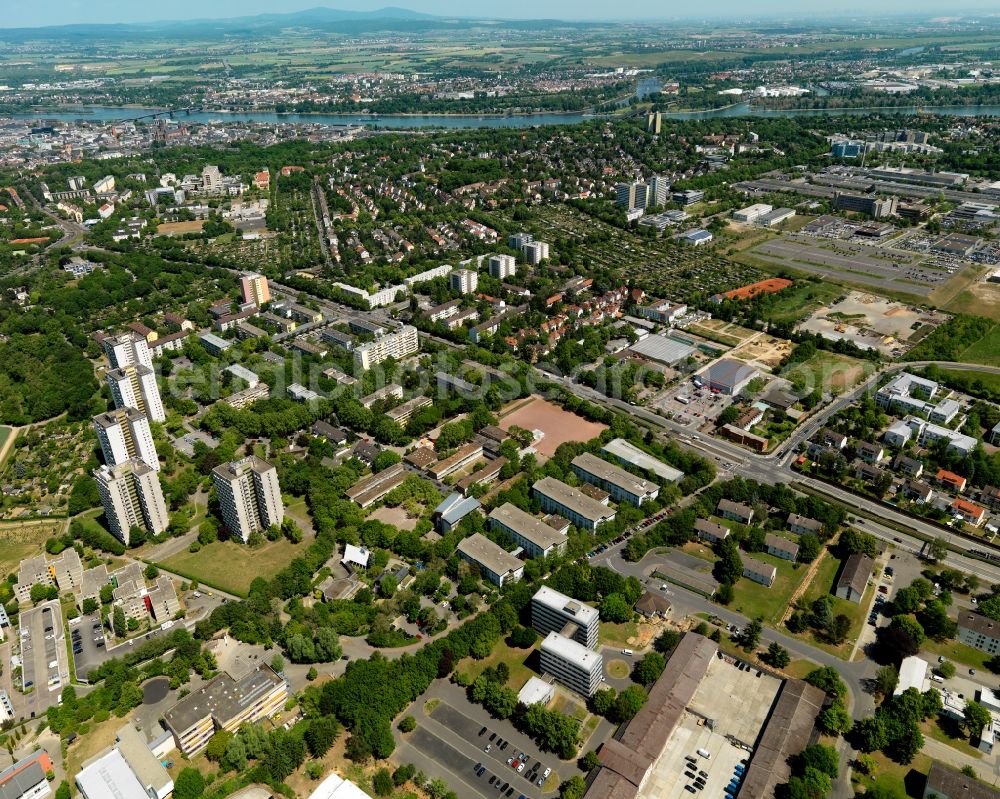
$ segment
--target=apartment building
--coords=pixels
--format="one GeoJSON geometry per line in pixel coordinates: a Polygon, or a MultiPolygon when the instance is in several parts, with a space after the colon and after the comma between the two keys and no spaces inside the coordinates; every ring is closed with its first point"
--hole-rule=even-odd
{"type": "Polygon", "coordinates": [[[490,257],[488,264],[488,270],[491,277],[502,280],[516,275],[516,259],[512,256],[504,254],[498,254],[490,257]]]}
{"type": "Polygon", "coordinates": [[[750,524],[753,518],[754,512],[750,506],[742,503],[738,503],[725,499],[721,499],[718,504],[717,508],[717,512],[722,518],[744,524],[750,524]]]}
{"type": "Polygon", "coordinates": [[[407,475],[404,464],[398,463],[372,475],[363,478],[358,481],[345,492],[348,499],[357,502],[363,509],[368,507],[384,497],[394,489],[403,483],[407,475]]]}
{"type": "Polygon", "coordinates": [[[699,518],[694,521],[694,529],[698,537],[713,544],[723,540],[728,537],[730,533],[729,529],[723,526],[705,519],[699,518]]]}
{"type": "Polygon", "coordinates": [[[240,409],[248,407],[261,400],[268,398],[270,393],[269,387],[264,383],[260,383],[254,386],[236,392],[221,400],[236,409],[240,409]]]}
{"type": "Polygon", "coordinates": [[[1000,623],[988,617],[975,612],[960,609],[957,618],[958,630],[957,638],[960,642],[973,647],[989,654],[1000,654],[1000,623]]]}
{"type": "Polygon", "coordinates": [[[437,480],[442,480],[451,474],[475,463],[483,457],[483,449],[481,445],[473,441],[462,446],[452,455],[429,466],[426,471],[437,480]]]}
{"type": "Polygon", "coordinates": [[[659,487],[656,483],[639,477],[588,452],[584,452],[577,456],[571,463],[574,472],[584,481],[598,486],[608,492],[613,500],[617,502],[627,501],[638,507],[645,501],[655,499],[658,495],[659,487]]]}
{"type": "Polygon", "coordinates": [[[354,351],[355,364],[364,371],[390,358],[400,360],[419,351],[419,341],[417,329],[410,325],[403,325],[398,332],[384,335],[373,341],[357,345],[354,351]]]}
{"type": "Polygon", "coordinates": [[[548,513],[556,513],[562,516],[581,529],[594,533],[600,524],[611,521],[615,518],[615,511],[602,502],[595,499],[581,491],[551,477],[545,477],[535,482],[532,488],[535,494],[540,500],[543,509],[548,513]]]}
{"type": "Polygon", "coordinates": [[[777,576],[777,571],[776,567],[753,558],[743,555],[742,559],[744,571],[742,576],[770,588],[777,576]]]}
{"type": "Polygon", "coordinates": [[[95,470],[94,474],[110,531],[123,543],[128,546],[131,528],[137,527],[155,535],[164,531],[168,526],[169,518],[157,472],[140,460],[134,459],[112,466],[103,466],[95,470]]]}
{"type": "Polygon", "coordinates": [[[135,408],[127,407],[98,415],[93,418],[94,428],[106,463],[110,466],[115,466],[127,460],[139,459],[155,471],[159,471],[160,467],[149,423],[147,417],[135,408]]]}
{"type": "Polygon", "coordinates": [[[506,532],[525,552],[530,557],[547,557],[554,554],[562,554],[565,550],[567,539],[566,534],[554,529],[539,519],[508,502],[494,509],[488,517],[492,529],[500,529],[506,532]]]}
{"type": "Polygon", "coordinates": [[[800,546],[798,544],[783,537],[768,533],[765,537],[765,548],[768,554],[790,561],[794,562],[798,555],[800,546]]]}
{"type": "Polygon", "coordinates": [[[505,583],[519,581],[523,575],[523,563],[515,557],[481,534],[477,533],[462,540],[456,549],[457,553],[462,559],[479,567],[482,577],[501,588],[505,583]]]}
{"type": "Polygon", "coordinates": [[[146,338],[134,332],[127,332],[119,336],[104,338],[101,343],[112,369],[120,369],[129,366],[142,366],[152,370],[153,366],[152,356],[146,338]]]}
{"type": "Polygon", "coordinates": [[[152,421],[163,422],[166,418],[154,372],[151,368],[141,365],[128,365],[123,367],[109,370],[106,374],[106,379],[117,409],[134,408],[152,421]]]}
{"type": "Polygon", "coordinates": [[[285,517],[276,468],[258,457],[252,455],[243,459],[220,465],[213,470],[213,478],[216,487],[223,519],[228,530],[246,542],[252,533],[274,526],[280,526],[285,517]]]}
{"type": "Polygon", "coordinates": [[[244,303],[252,303],[260,307],[271,301],[271,296],[268,281],[266,277],[257,273],[243,273],[240,278],[241,294],[244,303]]]}
{"type": "Polygon", "coordinates": [[[405,426],[412,417],[415,412],[432,404],[431,398],[424,396],[417,396],[387,411],[385,415],[393,421],[401,426],[405,426]]]}
{"type": "Polygon", "coordinates": [[[599,633],[599,614],[597,609],[584,604],[546,586],[542,586],[533,597],[531,603],[531,618],[533,628],[545,636],[552,632],[557,632],[590,649],[597,648],[599,633]]]}
{"type": "Polygon", "coordinates": [[[75,592],[81,588],[83,581],[83,569],[78,553],[71,547],[49,562],[43,554],[21,561],[18,572],[18,582],[12,587],[19,603],[30,603],[31,588],[35,585],[56,586],[61,593],[75,592]]]}
{"type": "Polygon", "coordinates": [[[252,671],[235,677],[224,671],[204,686],[179,701],[169,710],[164,713],[164,720],[182,753],[190,757],[201,751],[217,730],[224,730],[235,733],[243,724],[251,724],[274,715],[282,710],[289,696],[287,683],[268,666],[262,664],[252,671]]]}
{"type": "Polygon", "coordinates": [[[449,287],[451,290],[464,295],[474,293],[478,286],[478,272],[468,269],[458,269],[451,272],[448,277],[449,283],[449,287]]]}
{"type": "Polygon", "coordinates": [[[601,654],[555,632],[550,632],[541,644],[541,673],[552,675],[560,683],[586,697],[592,696],[598,690],[603,673],[603,659],[601,654]]]}
{"type": "Polygon", "coordinates": [[[803,535],[809,533],[816,535],[820,534],[822,530],[822,523],[817,520],[802,516],[796,513],[790,513],[787,519],[787,523],[789,531],[798,535],[803,535]]]}
{"type": "Polygon", "coordinates": [[[647,453],[627,440],[616,437],[603,446],[602,452],[613,457],[621,463],[626,465],[630,465],[650,473],[667,483],[675,483],[683,479],[684,473],[647,453]]]}

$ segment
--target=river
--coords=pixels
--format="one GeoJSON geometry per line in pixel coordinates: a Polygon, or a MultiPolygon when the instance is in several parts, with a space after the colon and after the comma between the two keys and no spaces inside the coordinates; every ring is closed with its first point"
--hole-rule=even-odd
{"type": "MultiPolygon", "coordinates": [[[[177,120],[204,123],[219,121],[278,123],[298,123],[330,125],[370,125],[388,129],[406,129],[430,127],[445,128],[518,128],[540,125],[567,125],[602,118],[582,113],[543,113],[505,116],[497,115],[445,115],[439,114],[417,115],[311,114],[260,112],[195,111],[190,113],[176,112],[177,120]]],[[[858,116],[876,113],[907,115],[926,113],[964,117],[981,116],[1000,116],[1000,106],[910,106],[891,108],[800,109],[763,109],[751,107],[749,103],[739,103],[720,109],[663,113],[664,119],[690,120],[737,117],[779,117],[832,115],[841,116],[858,116]]],[[[79,119],[113,122],[150,115],[160,110],[150,108],[89,106],[69,109],[48,108],[28,113],[17,113],[9,116],[18,119],[73,121],[79,119]]]]}

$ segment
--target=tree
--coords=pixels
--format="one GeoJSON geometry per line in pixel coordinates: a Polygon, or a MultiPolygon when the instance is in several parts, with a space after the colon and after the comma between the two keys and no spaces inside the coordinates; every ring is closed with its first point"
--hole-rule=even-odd
{"type": "Polygon", "coordinates": [[[408,715],[401,720],[398,725],[399,730],[404,733],[412,732],[416,727],[416,720],[412,715],[408,715]]]}
{"type": "Polygon", "coordinates": [[[852,719],[843,704],[839,700],[832,703],[819,714],[818,721],[820,728],[826,733],[832,735],[836,735],[845,733],[852,728],[852,719]]]}
{"type": "Polygon", "coordinates": [[[538,636],[534,629],[518,625],[510,632],[509,641],[511,646],[522,649],[526,649],[532,647],[536,643],[538,636]]]}
{"type": "Polygon", "coordinates": [[[949,679],[955,676],[956,672],[956,666],[950,661],[946,660],[935,667],[934,670],[938,675],[945,679],[949,679]]]}
{"type": "Polygon", "coordinates": [[[125,636],[127,632],[127,624],[124,612],[121,606],[115,606],[113,612],[113,629],[116,636],[120,638],[125,636]]]}
{"type": "Polygon", "coordinates": [[[666,663],[665,658],[658,652],[655,651],[647,653],[635,666],[632,674],[632,679],[639,684],[646,686],[652,685],[660,676],[664,670],[666,663]]]}
{"type": "Polygon", "coordinates": [[[630,606],[623,595],[619,593],[611,593],[602,600],[600,606],[600,620],[615,623],[624,623],[630,620],[632,616],[632,610],[630,606]]]}
{"type": "Polygon", "coordinates": [[[743,566],[736,543],[731,537],[726,537],[717,546],[719,558],[714,568],[715,575],[720,583],[734,585],[743,575],[743,566]]]}
{"type": "Polygon", "coordinates": [[[992,718],[989,710],[979,703],[973,700],[967,700],[963,712],[963,720],[962,725],[972,738],[976,738],[980,737],[983,728],[990,724],[992,718]]]}
{"type": "Polygon", "coordinates": [[[388,796],[392,794],[394,787],[392,776],[389,769],[382,767],[374,775],[372,784],[374,792],[378,796],[388,796]]]}
{"type": "Polygon", "coordinates": [[[175,781],[173,794],[176,799],[201,799],[205,786],[205,782],[201,772],[194,768],[187,767],[182,769],[175,781]]]}
{"type": "Polygon", "coordinates": [[[220,730],[212,735],[205,750],[206,757],[213,762],[220,762],[224,756],[229,743],[234,734],[224,730],[220,730]]]}
{"type": "Polygon", "coordinates": [[[837,777],[839,770],[839,760],[837,752],[833,747],[820,744],[807,745],[798,758],[798,764],[802,769],[814,768],[832,779],[837,777]]]}
{"type": "Polygon", "coordinates": [[[285,663],[284,658],[279,654],[281,653],[276,653],[272,658],[271,662],[271,666],[272,670],[278,673],[282,673],[285,667],[285,663]]]}
{"type": "Polygon", "coordinates": [[[876,672],[874,683],[877,691],[883,696],[887,697],[892,695],[898,683],[899,675],[896,667],[890,664],[880,667],[876,672]]]}
{"type": "Polygon", "coordinates": [[[759,644],[763,626],[759,619],[754,619],[741,631],[737,637],[737,642],[745,651],[750,652],[755,651],[759,644]]]}
{"type": "Polygon", "coordinates": [[[578,764],[581,770],[585,772],[590,772],[601,763],[595,749],[587,752],[584,756],[580,758],[578,764]]]}
{"type": "Polygon", "coordinates": [[[82,610],[85,615],[88,615],[96,612],[100,606],[97,600],[92,597],[88,597],[83,601],[82,610]]]}
{"type": "Polygon", "coordinates": [[[647,699],[646,693],[639,685],[631,685],[620,692],[616,698],[613,710],[613,720],[620,723],[630,720],[643,706],[647,699]]]}
{"type": "Polygon", "coordinates": [[[789,665],[790,659],[788,651],[777,642],[772,642],[768,647],[767,651],[763,659],[771,666],[778,669],[782,669],[789,665]]]}
{"type": "Polygon", "coordinates": [[[672,630],[664,630],[653,642],[653,646],[656,651],[665,654],[671,652],[679,644],[681,636],[679,632],[672,630]]]}
{"type": "Polygon", "coordinates": [[[586,789],[586,785],[582,777],[578,775],[575,775],[562,783],[559,789],[559,799],[581,799],[586,789]]]}
{"type": "Polygon", "coordinates": [[[397,589],[397,581],[394,575],[385,575],[381,580],[379,584],[379,591],[382,597],[390,598],[394,595],[397,589]]]}
{"type": "Polygon", "coordinates": [[[818,557],[822,549],[822,546],[817,536],[811,533],[806,533],[799,537],[799,547],[798,560],[803,563],[810,563],[818,557]]]}
{"type": "Polygon", "coordinates": [[[805,678],[806,682],[822,690],[832,698],[845,699],[847,692],[847,686],[840,677],[838,672],[833,667],[825,666],[812,670],[805,678]]]}
{"type": "Polygon", "coordinates": [[[932,561],[936,562],[944,560],[947,554],[948,549],[947,542],[943,537],[938,537],[928,542],[925,552],[926,556],[932,561]]]}
{"type": "Polygon", "coordinates": [[[304,735],[304,739],[311,755],[317,758],[323,757],[333,744],[340,730],[340,726],[336,719],[331,716],[320,716],[311,721],[304,735]]]}
{"type": "Polygon", "coordinates": [[[612,712],[616,701],[617,695],[613,688],[608,687],[602,690],[598,690],[591,698],[589,703],[591,711],[597,715],[610,718],[612,712]]]}

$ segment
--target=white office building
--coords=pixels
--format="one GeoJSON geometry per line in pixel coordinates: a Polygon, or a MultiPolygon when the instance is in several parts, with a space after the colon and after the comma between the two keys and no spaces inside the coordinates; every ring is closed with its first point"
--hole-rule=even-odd
{"type": "Polygon", "coordinates": [[[252,533],[280,525],[285,517],[276,468],[256,456],[251,455],[243,459],[218,466],[212,471],[224,522],[230,533],[246,542],[252,533]]]}
{"type": "Polygon", "coordinates": [[[550,632],[541,644],[541,671],[551,675],[562,684],[586,697],[592,696],[599,687],[603,673],[603,659],[601,654],[555,632],[550,632]]]}
{"type": "Polygon", "coordinates": [[[410,325],[403,325],[398,332],[384,335],[371,342],[364,343],[357,346],[354,351],[355,364],[363,370],[367,370],[389,358],[399,360],[419,351],[419,341],[417,329],[410,325]]]}
{"type": "Polygon", "coordinates": [[[595,608],[584,604],[546,586],[542,586],[531,599],[531,619],[533,628],[544,635],[554,632],[558,632],[593,650],[597,646],[599,633],[599,611],[595,608]],[[567,630],[567,624],[572,626],[567,630]]]}
{"type": "Polygon", "coordinates": [[[134,408],[126,407],[93,417],[94,428],[106,462],[110,466],[115,466],[128,460],[139,459],[155,471],[159,471],[160,467],[149,423],[147,417],[134,408]]]}
{"type": "Polygon", "coordinates": [[[140,460],[129,460],[112,467],[105,465],[94,471],[94,476],[110,530],[119,540],[128,546],[131,528],[137,527],[155,535],[162,533],[168,526],[169,518],[157,472],[140,460]]]}

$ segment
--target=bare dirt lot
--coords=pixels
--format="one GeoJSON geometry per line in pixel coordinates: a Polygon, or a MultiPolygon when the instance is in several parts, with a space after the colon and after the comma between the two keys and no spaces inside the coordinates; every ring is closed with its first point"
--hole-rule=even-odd
{"type": "Polygon", "coordinates": [[[188,221],[162,223],[158,225],[156,235],[170,236],[201,232],[204,225],[204,220],[192,220],[188,221]]]}
{"type": "Polygon", "coordinates": [[[398,529],[412,531],[416,526],[418,519],[409,517],[407,513],[402,507],[392,508],[383,506],[378,508],[370,514],[368,518],[377,520],[385,524],[394,526],[398,529]]]}
{"type": "Polygon", "coordinates": [[[907,349],[918,330],[923,334],[945,321],[947,317],[939,313],[923,311],[914,307],[866,293],[853,291],[848,293],[841,301],[818,308],[799,328],[833,340],[849,340],[863,348],[880,350],[886,354],[896,354],[907,349]]]}
{"type": "Polygon", "coordinates": [[[748,362],[752,362],[756,365],[760,365],[768,369],[774,369],[791,353],[792,345],[790,341],[778,338],[765,334],[761,334],[756,338],[742,345],[729,354],[733,357],[748,362]]]}
{"type": "Polygon", "coordinates": [[[502,414],[499,425],[503,430],[508,430],[515,425],[530,431],[540,430],[544,436],[534,442],[534,447],[538,453],[546,457],[552,457],[559,445],[568,442],[583,442],[595,437],[606,429],[606,425],[589,421],[537,396],[533,396],[528,402],[519,401],[502,414]]]}

